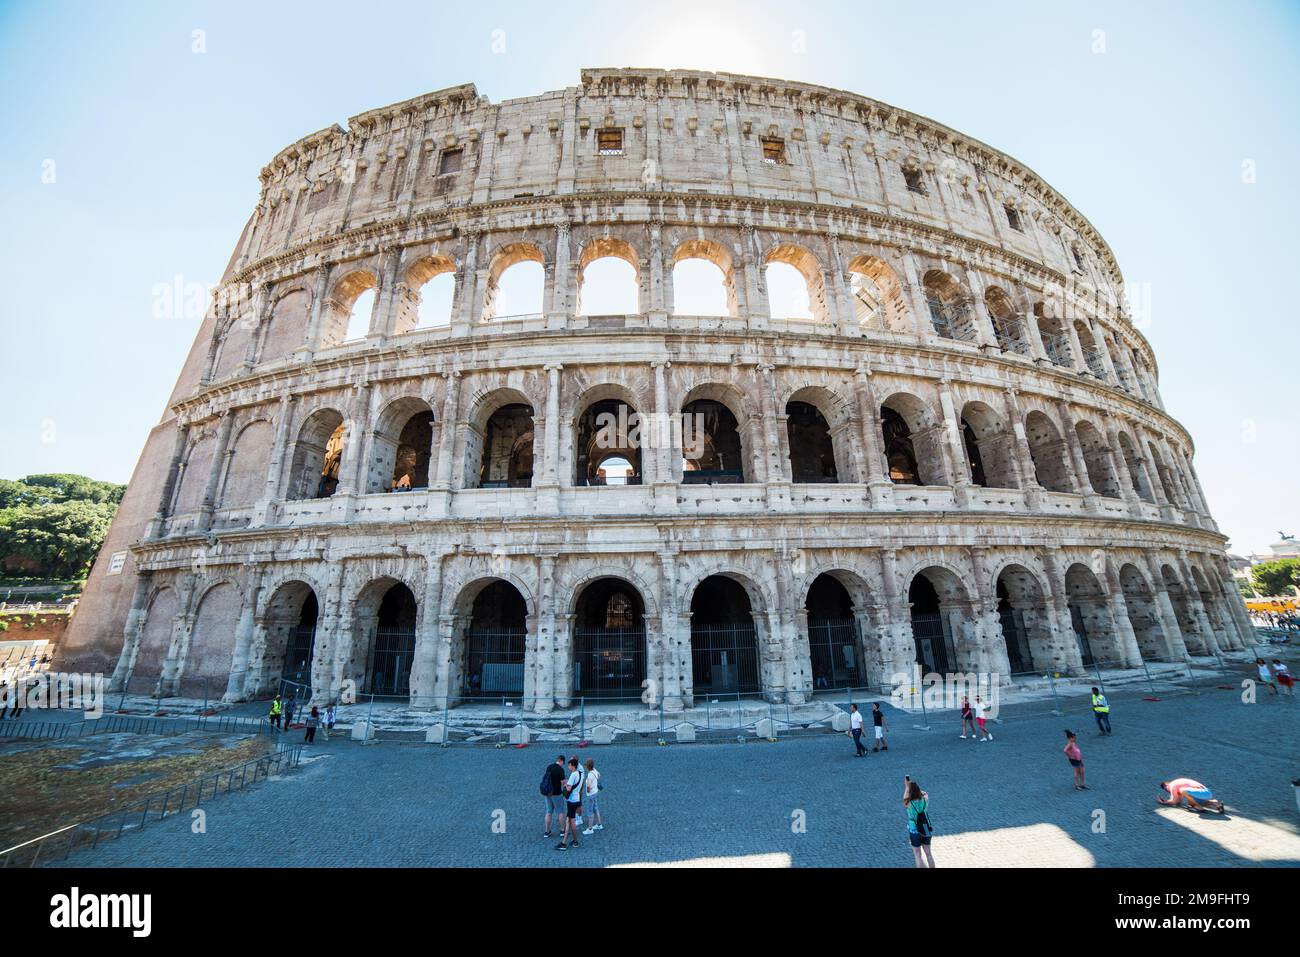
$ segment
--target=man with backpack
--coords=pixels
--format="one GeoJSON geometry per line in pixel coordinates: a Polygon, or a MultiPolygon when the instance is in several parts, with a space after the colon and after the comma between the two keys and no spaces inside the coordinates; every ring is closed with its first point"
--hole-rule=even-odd
{"type": "Polygon", "coordinates": [[[553,814],[561,820],[563,829],[563,816],[565,812],[563,790],[564,780],[564,756],[560,755],[545,769],[540,788],[540,792],[546,800],[544,838],[552,837],[551,827],[553,814]]]}

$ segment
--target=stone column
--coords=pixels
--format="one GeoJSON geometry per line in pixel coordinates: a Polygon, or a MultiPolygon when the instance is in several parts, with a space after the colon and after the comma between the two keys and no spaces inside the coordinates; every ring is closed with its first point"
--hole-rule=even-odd
{"type": "Polygon", "coordinates": [[[335,649],[341,642],[343,628],[350,629],[351,621],[342,622],[344,575],[344,568],[340,560],[328,563],[328,579],[323,599],[320,603],[314,653],[311,664],[313,694],[324,693],[325,702],[339,702],[342,689],[340,667],[336,663],[335,649]]]}
{"type": "Polygon", "coordinates": [[[1076,676],[1084,673],[1079,642],[1074,629],[1062,564],[1060,558],[1060,547],[1050,546],[1042,550],[1043,563],[1049,586],[1051,606],[1050,627],[1053,637],[1053,668],[1076,676]]]}
{"type": "Polygon", "coordinates": [[[903,248],[897,255],[895,272],[899,275],[905,297],[909,303],[913,328],[916,335],[923,338],[936,335],[935,333],[923,284],[917,273],[911,249],[903,248]]]}
{"type": "Polygon", "coordinates": [[[986,351],[1000,351],[1000,345],[984,297],[985,291],[982,277],[970,264],[963,264],[964,270],[972,295],[969,305],[972,317],[972,325],[976,332],[977,344],[986,351]]]}
{"type": "Polygon", "coordinates": [[[274,520],[273,510],[275,502],[282,498],[281,485],[286,466],[285,460],[289,442],[290,430],[296,407],[296,397],[286,392],[281,398],[276,417],[276,427],[273,446],[270,455],[262,493],[254,508],[254,515],[250,524],[255,527],[265,525],[274,520]]]}
{"type": "Polygon", "coordinates": [[[1032,454],[1029,448],[1023,420],[1018,403],[1016,390],[1008,388],[1004,391],[1006,414],[1011,430],[1014,455],[1019,465],[1026,505],[1031,511],[1039,508],[1042,502],[1043,490],[1037,479],[1032,454]]]}
{"type": "Polygon", "coordinates": [[[460,430],[459,415],[459,397],[461,373],[454,368],[444,372],[445,388],[434,481],[431,485],[429,500],[429,513],[431,517],[441,517],[449,514],[451,505],[453,456],[456,437],[460,430]]]}
{"type": "Polygon", "coordinates": [[[413,709],[439,710],[448,703],[438,698],[436,685],[441,632],[439,625],[440,617],[443,555],[435,553],[425,555],[426,565],[424,586],[422,599],[419,603],[419,620],[410,678],[410,704],[413,709]]]}
{"type": "Polygon", "coordinates": [[[655,220],[649,224],[650,253],[648,258],[649,278],[649,297],[647,313],[649,324],[654,327],[666,326],[674,309],[674,291],[671,282],[667,280],[662,244],[662,222],[655,220]]]}
{"type": "Polygon", "coordinates": [[[162,536],[165,529],[182,470],[182,464],[191,426],[188,422],[182,422],[178,420],[175,435],[172,455],[168,466],[167,477],[162,490],[156,511],[145,532],[145,539],[154,539],[162,536]]]}
{"type": "Polygon", "coordinates": [[[327,299],[330,268],[328,264],[317,265],[313,275],[312,303],[303,341],[293,355],[294,361],[305,361],[319,348],[322,322],[327,299]]]}
{"type": "Polygon", "coordinates": [[[229,411],[222,415],[212,459],[200,507],[200,513],[197,524],[197,530],[206,531],[211,527],[217,493],[221,478],[226,474],[233,450],[228,446],[235,414],[229,411]]]}
{"type": "Polygon", "coordinates": [[[152,583],[152,573],[142,572],[137,575],[132,600],[123,631],[123,646],[107,689],[110,694],[124,691],[134,669],[139,643],[147,618],[146,604],[152,583]]]}
{"type": "Polygon", "coordinates": [[[1186,550],[1178,551],[1178,568],[1182,577],[1184,590],[1189,609],[1196,620],[1197,627],[1204,637],[1207,651],[1213,656],[1221,653],[1221,644],[1202,601],[1190,568],[1186,550]]]}
{"type": "Polygon", "coordinates": [[[1134,431],[1134,438],[1138,446],[1138,450],[1147,472],[1149,484],[1163,520],[1170,522],[1175,521],[1174,504],[1170,500],[1166,491],[1163,479],[1159,470],[1148,440],[1144,436],[1141,430],[1135,426],[1134,431]]]}
{"type": "Polygon", "coordinates": [[[750,327],[756,329],[765,329],[770,315],[770,308],[764,266],[764,261],[755,227],[750,222],[741,226],[741,255],[738,267],[743,270],[745,289],[745,299],[748,305],[747,319],[750,327]]]}
{"type": "Polygon", "coordinates": [[[456,337],[470,335],[477,320],[476,309],[480,284],[479,278],[478,259],[479,233],[471,231],[465,234],[466,250],[461,269],[457,272],[451,322],[450,335],[456,337]]]}
{"type": "Polygon", "coordinates": [[[677,554],[669,548],[657,552],[659,574],[658,579],[662,646],[660,655],[661,669],[657,675],[647,675],[659,682],[665,712],[680,712],[685,705],[682,675],[689,675],[689,632],[682,633],[677,590],[677,554]]]}
{"type": "Polygon", "coordinates": [[[781,444],[778,429],[776,401],[775,366],[769,363],[760,362],[755,367],[760,380],[761,406],[761,429],[765,451],[764,464],[766,479],[766,495],[769,509],[786,510],[790,508],[790,490],[791,482],[787,463],[781,460],[781,444]]]}
{"type": "Polygon", "coordinates": [[[547,376],[547,389],[544,428],[543,468],[541,479],[536,491],[536,507],[540,514],[557,514],[559,510],[559,479],[558,475],[559,443],[560,373],[564,366],[558,363],[551,363],[544,366],[547,376]]]}
{"type": "Polygon", "coordinates": [[[174,617],[171,640],[166,658],[163,663],[157,690],[158,697],[173,697],[179,693],[180,680],[188,652],[189,640],[195,618],[195,600],[198,581],[194,573],[187,573],[181,578],[178,589],[178,614],[174,617]]]}
{"type": "Polygon", "coordinates": [[[1097,490],[1093,487],[1081,446],[1078,440],[1075,422],[1068,404],[1063,400],[1058,400],[1057,409],[1062,422],[1063,437],[1076,478],[1076,487],[1083,496],[1085,507],[1091,511],[1097,511],[1099,507],[1097,500],[1097,490]]]}
{"type": "Polygon", "coordinates": [[[1165,636],[1167,648],[1171,657],[1185,660],[1189,655],[1160,567],[1158,557],[1148,552],[1144,556],[1152,582],[1154,605],[1161,628],[1165,636]]]}
{"type": "Polygon", "coordinates": [[[866,469],[864,480],[867,484],[871,508],[884,508],[893,504],[893,485],[887,473],[878,406],[870,380],[871,372],[865,365],[859,365],[855,370],[854,393],[856,402],[866,469]]]}
{"type": "Polygon", "coordinates": [[[889,677],[902,674],[912,675],[916,661],[916,647],[910,620],[910,603],[898,580],[898,557],[896,548],[881,549],[880,555],[885,625],[883,632],[888,637],[882,644],[883,671],[889,677]]]}
{"type": "Polygon", "coordinates": [[[945,377],[940,380],[939,393],[947,443],[952,459],[951,475],[955,502],[959,507],[968,504],[972,484],[961,425],[953,401],[950,378],[945,377]]]}
{"type": "MultiPolygon", "coordinates": [[[[557,678],[556,667],[560,664],[556,654],[556,635],[555,554],[548,553],[538,556],[538,616],[535,660],[525,666],[526,682],[531,679],[532,689],[525,688],[525,709],[529,699],[533,699],[533,710],[540,714],[550,713],[554,707],[557,678]]],[[[572,679],[570,671],[567,682],[571,687],[572,679]]]]}
{"type": "Polygon", "coordinates": [[[977,619],[977,632],[979,639],[979,671],[998,676],[1000,684],[1010,685],[1011,668],[1007,646],[1007,638],[1002,629],[991,559],[988,546],[974,546],[968,550],[975,575],[977,619]]]}
{"type": "Polygon", "coordinates": [[[573,310],[574,269],[571,262],[570,245],[570,223],[566,220],[557,224],[554,256],[545,291],[543,309],[546,315],[546,328],[551,329],[562,329],[566,327],[569,316],[573,310]]]}
{"type": "Polygon", "coordinates": [[[263,572],[261,566],[253,566],[249,571],[249,579],[245,589],[243,605],[235,630],[235,641],[227,687],[222,699],[223,703],[231,703],[244,700],[244,690],[246,686],[255,627],[255,621],[262,584],[263,572]]]}
{"type": "Polygon", "coordinates": [[[671,514],[677,510],[677,484],[676,469],[680,467],[681,458],[680,439],[680,415],[675,415],[671,407],[666,380],[667,369],[672,364],[666,360],[653,360],[650,364],[654,372],[654,410],[649,430],[643,420],[641,429],[643,469],[649,464],[647,479],[652,483],[655,513],[671,514]],[[650,456],[645,455],[647,437],[650,441],[650,456]]]}
{"type": "Polygon", "coordinates": [[[831,231],[828,236],[830,263],[824,283],[826,287],[826,298],[832,312],[833,328],[838,335],[853,335],[855,331],[854,312],[850,290],[850,281],[846,273],[837,233],[831,231]]]}

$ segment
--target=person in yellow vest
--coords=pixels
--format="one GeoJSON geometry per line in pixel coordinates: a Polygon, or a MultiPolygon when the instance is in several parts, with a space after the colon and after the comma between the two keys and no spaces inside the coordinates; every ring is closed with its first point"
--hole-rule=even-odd
{"type": "Polygon", "coordinates": [[[273,729],[281,730],[281,720],[283,712],[283,705],[281,697],[278,693],[272,702],[269,717],[270,723],[273,729]]]}
{"type": "Polygon", "coordinates": [[[1099,731],[1103,736],[1112,734],[1109,716],[1110,708],[1105,695],[1096,687],[1092,687],[1091,692],[1092,707],[1099,731]]]}

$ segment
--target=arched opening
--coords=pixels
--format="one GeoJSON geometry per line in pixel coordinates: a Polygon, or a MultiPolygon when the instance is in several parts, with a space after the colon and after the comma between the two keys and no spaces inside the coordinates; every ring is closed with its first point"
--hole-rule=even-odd
{"type": "Polygon", "coordinates": [[[583,697],[640,698],[646,674],[646,642],[643,601],[637,590],[624,580],[610,577],[597,579],[584,587],[576,605],[574,628],[574,685],[576,694],[583,697]]]}
{"type": "Polygon", "coordinates": [[[395,333],[400,334],[412,331],[435,328],[447,328],[450,324],[456,287],[455,264],[450,258],[443,256],[426,256],[416,261],[406,272],[405,295],[399,299],[397,319],[394,326],[395,333]]]}
{"type": "Polygon", "coordinates": [[[943,464],[942,434],[922,401],[915,396],[899,393],[886,399],[881,406],[881,422],[883,445],[891,481],[895,484],[934,486],[947,485],[946,470],[943,464]]]}
{"type": "Polygon", "coordinates": [[[1167,657],[1171,652],[1156,605],[1154,594],[1148,585],[1145,577],[1133,564],[1126,564],[1119,570],[1119,579],[1130,623],[1143,659],[1156,660],[1167,657]]]}
{"type": "Polygon", "coordinates": [[[853,601],[846,587],[831,574],[821,574],[814,581],[809,590],[806,603],[808,638],[814,690],[863,686],[864,669],[860,657],[860,635],[853,601]]]}
{"type": "Polygon", "coordinates": [[[1043,590],[1036,577],[1022,565],[1014,564],[1006,567],[999,574],[996,584],[997,609],[1011,675],[1033,673],[1054,665],[1050,616],[1043,590]]]}
{"type": "Polygon", "coordinates": [[[322,409],[312,414],[302,426],[294,449],[288,498],[294,500],[330,497],[337,488],[343,454],[346,428],[341,414],[331,409],[322,409]]]}
{"type": "Polygon", "coordinates": [[[1094,376],[1101,379],[1106,377],[1105,366],[1090,329],[1082,320],[1075,320],[1074,326],[1087,369],[1094,376]]]}
{"type": "Polygon", "coordinates": [[[528,243],[512,243],[500,249],[494,257],[489,269],[484,301],[483,322],[540,316],[543,311],[545,283],[544,256],[536,246],[528,243]]]}
{"type": "Polygon", "coordinates": [[[672,289],[673,311],[675,315],[716,316],[739,316],[739,308],[730,253],[721,244],[705,240],[691,240],[680,245],[674,255],[672,273],[672,289]]]}
{"type": "Polygon", "coordinates": [[[364,588],[354,604],[354,626],[353,653],[348,669],[349,675],[360,679],[362,689],[376,695],[391,696],[408,696],[410,672],[414,655],[417,614],[417,604],[410,587],[389,577],[371,582],[364,588]]]}
{"type": "Polygon", "coordinates": [[[1135,492],[1142,501],[1153,504],[1155,500],[1140,458],[1133,440],[1127,434],[1120,432],[1118,438],[1121,452],[1130,483],[1135,492]]]}
{"type": "Polygon", "coordinates": [[[768,295],[769,315],[775,319],[812,319],[823,322],[827,321],[826,292],[821,268],[815,256],[805,248],[794,244],[785,243],[777,246],[768,252],[764,269],[764,281],[768,295]]]}
{"type": "Polygon", "coordinates": [[[706,694],[758,692],[762,687],[757,636],[750,599],[744,587],[736,581],[721,574],[706,577],[696,588],[691,600],[691,644],[694,692],[706,694]]]}
{"type": "Polygon", "coordinates": [[[301,700],[310,694],[319,608],[317,597],[309,585],[301,581],[291,581],[278,586],[268,601],[263,615],[266,637],[260,662],[255,659],[250,662],[251,681],[246,681],[245,691],[252,697],[278,690],[283,682],[291,682],[301,700]]]}
{"type": "Polygon", "coordinates": [[[896,332],[909,332],[909,324],[900,284],[894,270],[882,260],[868,255],[863,255],[854,258],[848,265],[851,298],[855,320],[861,329],[873,329],[896,332]]]}
{"type": "Polygon", "coordinates": [[[916,660],[924,672],[942,674],[952,673],[957,667],[957,645],[960,636],[952,620],[953,611],[959,613],[965,595],[952,573],[940,568],[931,568],[918,573],[913,579],[909,587],[908,597],[916,660]]]}
{"type": "Polygon", "coordinates": [[[959,283],[949,275],[939,270],[928,270],[923,277],[923,286],[931,321],[935,332],[941,338],[965,341],[975,341],[976,335],[967,299],[959,283]]]}
{"type": "Polygon", "coordinates": [[[1090,669],[1099,665],[1123,663],[1118,650],[1118,642],[1105,592],[1096,574],[1084,564],[1075,563],[1066,571],[1065,582],[1067,601],[1072,625],[1083,666],[1090,669]]]}
{"type": "Polygon", "coordinates": [[[322,309],[321,348],[327,348],[342,343],[363,339],[369,334],[379,284],[376,276],[367,270],[354,270],[337,281],[322,309]]]}
{"type": "Polygon", "coordinates": [[[1163,458],[1157,449],[1154,443],[1148,442],[1148,447],[1151,460],[1154,464],[1158,479],[1167,501],[1171,504],[1177,506],[1182,505],[1170,472],[1163,458]]]}
{"type": "Polygon", "coordinates": [[[634,315],[640,313],[639,279],[638,260],[635,252],[629,244],[620,240],[608,239],[596,239],[587,244],[580,253],[576,314],[584,316],[605,315],[634,315]]]}
{"type": "Polygon", "coordinates": [[[1076,424],[1076,433],[1081,449],[1091,487],[1099,495],[1116,498],[1120,496],[1119,486],[1111,467],[1110,450],[1104,437],[1099,430],[1088,422],[1082,421],[1076,424]]]}
{"type": "Polygon", "coordinates": [[[788,444],[792,479],[794,483],[837,483],[838,477],[834,448],[829,425],[816,405],[800,401],[790,401],[785,408],[788,444]]]}
{"type": "Polygon", "coordinates": [[[179,611],[177,594],[174,588],[162,587],[150,598],[131,670],[126,679],[127,691],[134,694],[152,694],[157,692],[163,666],[171,646],[175,618],[179,611]]]}
{"type": "Polygon", "coordinates": [[[519,697],[524,693],[525,661],[528,625],[526,601],[515,586],[505,580],[494,579],[479,591],[472,604],[463,642],[464,656],[462,692],[469,697],[519,697]]]}
{"type": "Polygon", "coordinates": [[[1219,596],[1209,587],[1207,579],[1196,566],[1192,565],[1190,569],[1193,581],[1188,584],[1199,598],[1220,648],[1231,650],[1235,642],[1232,641],[1228,627],[1225,621],[1225,612],[1219,596]]]}
{"type": "Polygon", "coordinates": [[[1027,414],[1025,420],[1026,437],[1034,467],[1037,481],[1043,488],[1056,492],[1074,492],[1073,476],[1068,463],[1068,453],[1064,441],[1052,420],[1043,412],[1035,410],[1027,414]]]}
{"type": "Polygon", "coordinates": [[[1023,323],[1006,292],[998,287],[990,287],[985,294],[986,309],[994,329],[996,339],[1002,351],[1022,355],[1029,355],[1029,346],[1023,323]]]}
{"type": "Polygon", "coordinates": [[[1034,304],[1034,313],[1044,351],[1051,362],[1057,366],[1068,368],[1074,365],[1072,344],[1062,318],[1047,315],[1043,302],[1034,304]]]}
{"type": "Polygon", "coordinates": [[[433,437],[433,413],[425,401],[413,397],[400,399],[392,403],[380,414],[373,437],[371,467],[367,484],[367,492],[406,491],[428,487],[433,437]]]}
{"type": "Polygon", "coordinates": [[[587,406],[579,418],[576,426],[575,484],[580,486],[631,485],[640,484],[642,477],[640,418],[634,407],[619,399],[609,398],[594,402],[587,406]]]}
{"type": "Polygon", "coordinates": [[[702,398],[688,402],[682,409],[683,482],[687,484],[735,484],[747,481],[743,450],[738,421],[728,406],[714,399],[702,398]]]}
{"type": "Polygon", "coordinates": [[[1199,622],[1189,600],[1188,594],[1176,572],[1168,565],[1162,565],[1161,575],[1185,645],[1190,654],[1201,656],[1209,654],[1209,648],[1199,626],[1199,622]]]}
{"type": "Polygon", "coordinates": [[[232,444],[232,452],[225,471],[224,484],[220,490],[217,500],[221,507],[237,507],[251,504],[261,499],[265,491],[267,467],[274,444],[275,428],[268,420],[260,419],[250,423],[241,430],[232,444]]]}
{"type": "Polygon", "coordinates": [[[962,437],[971,479],[974,484],[992,488],[1017,488],[1014,443],[1014,437],[991,408],[982,402],[970,401],[961,410],[962,437]]]}
{"type": "Polygon", "coordinates": [[[517,393],[507,391],[496,394],[483,403],[465,433],[466,486],[472,488],[531,488],[534,471],[534,450],[535,436],[533,407],[521,401],[511,401],[524,398],[517,393]]]}

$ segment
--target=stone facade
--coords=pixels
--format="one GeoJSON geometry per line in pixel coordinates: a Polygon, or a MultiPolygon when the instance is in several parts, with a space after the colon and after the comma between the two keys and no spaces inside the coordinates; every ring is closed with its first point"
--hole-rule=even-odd
{"type": "Polygon", "coordinates": [[[1191,436],[1162,410],[1152,350],[1124,310],[1121,272],[1104,240],[1059,194],[1013,158],[929,120],[854,94],[777,80],[685,71],[585,70],[579,87],[492,105],[468,84],[363,114],[293,144],[261,171],[262,191],[159,425],[150,436],[66,642],[61,667],[113,672],[114,687],[187,694],[204,681],[233,701],[268,693],[306,648],[301,678],[321,701],[353,687],[409,695],[415,707],[438,707],[474,694],[523,694],[526,707],[546,711],[590,694],[661,694],[667,709],[690,705],[697,692],[752,691],[793,704],[831,684],[881,685],[919,659],[940,670],[1064,670],[1242,649],[1250,629],[1193,466],[1191,436]],[[644,430],[627,484],[602,484],[586,423],[595,404],[638,414],[644,430]],[[636,274],[635,314],[588,316],[579,308],[584,269],[606,256],[625,260],[636,274]],[[700,258],[722,271],[729,315],[685,316],[674,308],[673,267],[700,258]],[[500,318],[493,302],[505,269],[538,262],[544,274],[541,312],[500,318]],[[773,317],[765,268],[790,264],[807,282],[812,318],[773,317]],[[455,286],[447,324],[418,326],[421,286],[449,273],[455,286]],[[343,342],[352,304],[374,291],[367,336],[343,342]],[[707,430],[705,459],[686,454],[683,410],[707,430]]]}

